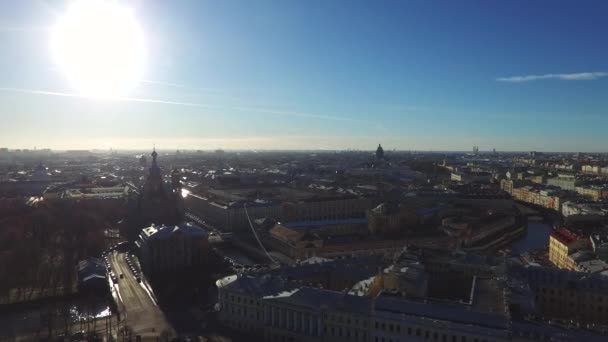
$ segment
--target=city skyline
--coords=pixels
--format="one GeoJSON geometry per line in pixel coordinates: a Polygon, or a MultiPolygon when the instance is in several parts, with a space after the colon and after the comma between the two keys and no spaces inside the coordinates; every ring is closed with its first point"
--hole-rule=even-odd
{"type": "Polygon", "coordinates": [[[387,1],[382,7],[366,2],[259,2],[254,4],[226,1],[219,3],[205,2],[121,1],[122,5],[132,8],[145,36],[146,56],[144,73],[137,87],[122,97],[99,99],[83,95],[69,84],[51,56],[49,43],[53,26],[68,4],[63,1],[22,1],[0,4],[0,43],[4,48],[0,59],[3,77],[0,87],[0,145],[12,148],[93,149],[149,149],[154,144],[165,149],[187,149],[336,150],[355,149],[372,150],[379,142],[388,150],[414,150],[469,151],[472,146],[481,146],[481,150],[524,151],[605,152],[608,141],[601,129],[608,123],[606,115],[608,80],[608,48],[601,41],[608,29],[603,19],[608,12],[608,4],[594,0],[581,3],[543,2],[533,4],[518,2],[486,4],[472,1],[455,3],[387,1]]]}

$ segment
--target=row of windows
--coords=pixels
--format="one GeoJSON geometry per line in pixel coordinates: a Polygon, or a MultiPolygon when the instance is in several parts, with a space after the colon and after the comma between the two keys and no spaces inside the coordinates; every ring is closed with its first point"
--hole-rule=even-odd
{"type": "Polygon", "coordinates": [[[329,326],[325,325],[323,329],[325,335],[333,337],[343,337],[354,340],[360,340],[358,339],[364,340],[367,338],[367,334],[365,331],[355,330],[351,331],[350,329],[339,327],[329,326]]]}
{"type": "MultiPolygon", "coordinates": [[[[535,272],[528,272],[524,275],[530,280],[534,282],[544,283],[561,284],[565,281],[567,281],[561,272],[533,271],[535,272]]],[[[582,281],[582,279],[580,278],[568,280],[572,283],[572,286],[575,286],[578,290],[593,289],[597,289],[608,290],[608,280],[597,278],[587,279],[587,281],[582,281]]]]}
{"type": "Polygon", "coordinates": [[[244,308],[236,306],[234,306],[226,305],[225,310],[232,314],[233,315],[241,316],[250,318],[260,320],[260,313],[254,310],[253,310],[248,313],[248,311],[246,307],[244,308]]]}
{"type": "MultiPolygon", "coordinates": [[[[261,304],[260,303],[253,300],[253,299],[241,297],[233,295],[230,295],[230,302],[235,303],[241,303],[245,304],[254,305],[254,304],[259,306],[261,304]]],[[[226,301],[228,299],[228,295],[226,294],[223,296],[226,301]]]]}
{"type": "MultiPolygon", "coordinates": [[[[385,331],[406,336],[411,336],[422,337],[427,340],[441,342],[487,342],[485,339],[473,338],[465,336],[442,334],[418,328],[404,327],[398,324],[379,322],[375,322],[375,328],[381,331],[385,331]]],[[[367,338],[367,333],[365,330],[349,329],[341,327],[330,326],[324,325],[323,330],[324,334],[331,337],[344,338],[355,341],[365,341],[367,338]]],[[[250,331],[254,331],[253,325],[236,320],[228,320],[228,325],[244,330],[250,331]]],[[[400,342],[399,338],[388,338],[380,336],[375,336],[374,342],[400,342]]],[[[287,337],[279,335],[273,335],[272,340],[292,340],[292,337],[287,337]]],[[[232,313],[243,314],[247,314],[239,308],[230,307],[232,313]]]]}
{"type": "Polygon", "coordinates": [[[270,334],[269,336],[269,340],[273,341],[282,342],[301,342],[301,340],[296,337],[291,336],[287,336],[279,334],[270,334]]]}
{"type": "Polygon", "coordinates": [[[347,316],[348,317],[346,317],[339,315],[335,315],[331,314],[333,315],[326,316],[328,321],[331,322],[345,323],[349,325],[352,323],[354,323],[354,325],[359,325],[359,319],[357,318],[351,320],[351,318],[347,316]]]}
{"type": "MultiPolygon", "coordinates": [[[[449,335],[443,334],[440,335],[436,332],[432,334],[432,340],[437,341],[441,340],[443,342],[449,342],[449,335]]],[[[376,342],[401,342],[402,340],[395,338],[396,339],[390,338],[380,337],[376,336],[374,340],[376,342]]],[[[484,339],[472,338],[472,339],[465,336],[460,336],[460,342],[465,342],[469,341],[476,342],[488,342],[484,339]]],[[[451,342],[459,342],[459,337],[455,335],[451,335],[451,342]]],[[[426,330],[424,336],[426,340],[431,340],[431,334],[426,330]]],[[[407,341],[406,339],[402,341],[407,341]]],[[[421,335],[416,335],[419,336],[421,335]]]]}
{"type": "Polygon", "coordinates": [[[589,295],[581,295],[573,291],[566,291],[543,288],[541,290],[541,296],[543,297],[548,296],[552,297],[554,296],[558,298],[558,299],[568,295],[568,293],[571,298],[576,296],[578,300],[582,300],[586,299],[595,302],[603,303],[604,296],[598,295],[596,296],[588,294],[589,295]]]}
{"type": "Polygon", "coordinates": [[[241,321],[237,320],[229,320],[225,322],[228,326],[229,326],[240,329],[241,330],[252,332],[255,332],[255,328],[253,324],[247,324],[241,321]]]}
{"type": "MultiPolygon", "coordinates": [[[[553,306],[565,306],[566,304],[565,302],[557,300],[557,301],[553,298],[549,297],[549,298],[543,296],[543,297],[540,298],[542,302],[545,302],[545,304],[549,304],[553,306]]],[[[578,302],[577,302],[575,306],[575,302],[570,302],[569,301],[568,306],[573,307],[577,307],[583,309],[584,309],[588,306],[586,304],[578,302]]],[[[596,306],[592,304],[589,304],[588,307],[592,310],[596,308],[599,312],[604,311],[608,311],[608,308],[604,308],[603,306],[596,306]]]]}
{"type": "MultiPolygon", "coordinates": [[[[444,342],[449,342],[449,335],[443,334],[438,333],[420,329],[421,328],[404,327],[403,330],[403,334],[409,336],[415,336],[419,337],[424,336],[425,339],[444,342]]],[[[398,334],[402,333],[401,325],[397,324],[388,324],[381,322],[375,321],[375,327],[377,330],[384,331],[393,332],[398,334]]],[[[465,342],[469,341],[476,342],[487,342],[483,338],[481,341],[477,338],[469,339],[465,336],[460,336],[460,340],[457,335],[451,335],[451,342],[465,342]]],[[[399,340],[387,339],[383,338],[385,337],[376,337],[374,342],[396,342],[399,340]]]]}

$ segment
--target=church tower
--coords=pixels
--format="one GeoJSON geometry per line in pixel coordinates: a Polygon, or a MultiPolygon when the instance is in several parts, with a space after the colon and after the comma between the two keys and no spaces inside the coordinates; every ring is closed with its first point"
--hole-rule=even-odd
{"type": "Polygon", "coordinates": [[[376,151],[376,159],[379,160],[383,160],[384,158],[384,151],[380,143],[376,151]]]}
{"type": "Polygon", "coordinates": [[[134,241],[137,237],[142,228],[149,226],[151,224],[178,224],[184,220],[184,207],[180,180],[181,174],[175,169],[171,174],[171,184],[163,180],[162,172],[157,162],[158,153],[154,149],[151,154],[152,158],[152,162],[144,184],[139,193],[132,211],[129,214],[129,240],[134,241]]]}
{"type": "Polygon", "coordinates": [[[167,198],[166,194],[164,190],[162,176],[161,171],[157,163],[158,154],[154,148],[151,154],[153,159],[151,165],[149,169],[149,173],[146,180],[144,184],[142,193],[144,198],[151,198],[158,197],[167,198]]]}

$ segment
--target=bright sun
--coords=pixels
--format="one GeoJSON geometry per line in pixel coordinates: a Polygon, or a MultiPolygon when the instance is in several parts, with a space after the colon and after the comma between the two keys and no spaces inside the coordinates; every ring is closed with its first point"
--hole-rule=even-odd
{"type": "Polygon", "coordinates": [[[113,98],[126,95],[140,80],[143,75],[145,59],[145,50],[143,33],[132,11],[118,4],[114,1],[94,0],[79,0],[72,3],[64,14],[60,16],[52,32],[51,45],[53,55],[60,68],[66,75],[71,85],[83,95],[91,97],[113,98]]]}

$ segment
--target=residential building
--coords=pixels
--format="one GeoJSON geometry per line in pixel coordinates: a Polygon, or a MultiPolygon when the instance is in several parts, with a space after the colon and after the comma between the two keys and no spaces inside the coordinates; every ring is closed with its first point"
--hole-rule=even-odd
{"type": "Polygon", "coordinates": [[[577,186],[575,189],[577,193],[578,193],[584,196],[588,197],[594,201],[599,201],[600,199],[607,198],[608,196],[608,188],[604,187],[590,186],[577,186]]]}
{"type": "Polygon", "coordinates": [[[545,208],[557,211],[561,211],[561,207],[563,200],[564,194],[559,191],[542,187],[538,185],[528,185],[522,186],[514,182],[513,180],[503,179],[501,182],[501,189],[511,194],[511,195],[515,200],[539,206],[545,208]]]}
{"type": "Polygon", "coordinates": [[[571,174],[564,174],[560,173],[557,177],[547,179],[545,183],[549,186],[553,186],[561,188],[562,190],[575,191],[576,187],[578,183],[575,176],[571,174]]]}
{"type": "Polygon", "coordinates": [[[287,188],[270,188],[265,190],[263,199],[256,196],[262,190],[245,188],[224,190],[210,190],[203,195],[191,194],[184,200],[188,209],[219,229],[236,233],[249,231],[249,219],[271,218],[283,222],[334,220],[357,218],[364,218],[367,210],[371,209],[378,201],[374,198],[362,196],[336,194],[336,195],[319,196],[315,193],[287,188]]]}
{"type": "MultiPolygon", "coordinates": [[[[409,267],[403,265],[391,267],[381,274],[371,277],[367,274],[360,274],[360,281],[342,291],[308,285],[293,274],[300,267],[308,268],[312,265],[305,262],[300,266],[278,269],[266,274],[241,274],[228,276],[217,281],[218,294],[219,322],[227,328],[246,334],[252,339],[258,338],[268,341],[349,341],[381,342],[412,341],[469,342],[550,340],[581,341],[602,341],[603,336],[575,329],[565,329],[550,325],[546,322],[511,317],[509,301],[515,297],[500,279],[472,276],[463,291],[463,297],[450,300],[435,298],[431,286],[427,292],[428,281],[424,268],[415,262],[409,267]]],[[[583,300],[594,308],[589,309],[577,303],[572,312],[561,306],[565,303],[571,303],[570,297],[562,296],[553,303],[548,303],[551,297],[545,296],[566,283],[560,280],[550,285],[543,284],[547,279],[537,279],[537,275],[521,267],[510,271],[520,279],[531,284],[531,290],[540,293],[537,297],[542,309],[551,317],[569,317],[576,314],[583,318],[599,319],[605,316],[604,312],[595,311],[597,307],[604,309],[608,301],[606,293],[596,296],[601,290],[581,289],[587,295],[593,293],[592,297],[583,300]],[[603,302],[598,305],[590,304],[601,297],[603,302]],[[558,307],[566,312],[557,312],[558,307]]],[[[584,287],[590,280],[584,278],[575,280],[575,287],[584,287]]],[[[535,299],[531,291],[527,298],[535,299]]]]}
{"type": "Polygon", "coordinates": [[[119,185],[121,186],[101,187],[75,188],[65,190],[61,198],[66,199],[116,199],[125,200],[129,193],[129,186],[119,185]]]}
{"type": "Polygon", "coordinates": [[[378,234],[395,233],[404,229],[408,221],[413,221],[415,218],[414,213],[408,213],[406,208],[402,208],[399,204],[392,202],[388,202],[377,205],[377,207],[367,212],[369,223],[368,229],[373,234],[378,234]]]}
{"type": "Polygon", "coordinates": [[[539,314],[548,319],[558,319],[577,322],[583,325],[595,323],[604,324],[608,321],[608,276],[601,273],[595,273],[591,274],[530,265],[521,265],[516,263],[509,266],[510,277],[524,279],[534,293],[533,297],[539,310],[539,314]]]}
{"type": "MultiPolygon", "coordinates": [[[[220,314],[219,318],[220,322],[230,328],[262,337],[268,341],[377,341],[420,340],[481,342],[486,341],[508,341],[510,334],[508,320],[503,305],[499,311],[484,310],[473,304],[455,304],[436,302],[425,302],[392,295],[381,295],[373,297],[353,295],[319,288],[303,287],[284,280],[266,276],[255,277],[246,275],[234,275],[218,281],[220,314]]],[[[484,291],[474,291],[473,302],[480,303],[482,298],[476,298],[488,289],[484,286],[484,291]]],[[[494,301],[501,302],[500,295],[494,301]]]]}
{"type": "Polygon", "coordinates": [[[406,244],[406,240],[385,239],[380,237],[368,236],[337,236],[333,237],[329,236],[322,238],[317,234],[304,230],[287,227],[281,224],[276,224],[263,239],[268,245],[295,260],[303,260],[314,256],[330,258],[337,257],[351,257],[359,255],[369,255],[376,254],[389,255],[401,250],[406,244]]]}
{"type": "Polygon", "coordinates": [[[464,183],[489,183],[492,178],[492,174],[488,172],[478,171],[472,171],[460,170],[462,171],[452,172],[451,175],[451,180],[454,181],[464,183]]]}
{"type": "Polygon", "coordinates": [[[602,217],[606,215],[607,210],[601,206],[597,204],[587,203],[579,203],[571,201],[565,201],[562,205],[562,216],[566,217],[578,215],[579,216],[591,216],[602,217]]]}
{"type": "Polygon", "coordinates": [[[601,171],[601,167],[596,165],[583,165],[581,166],[581,170],[584,174],[585,173],[599,174],[601,171]]]}

